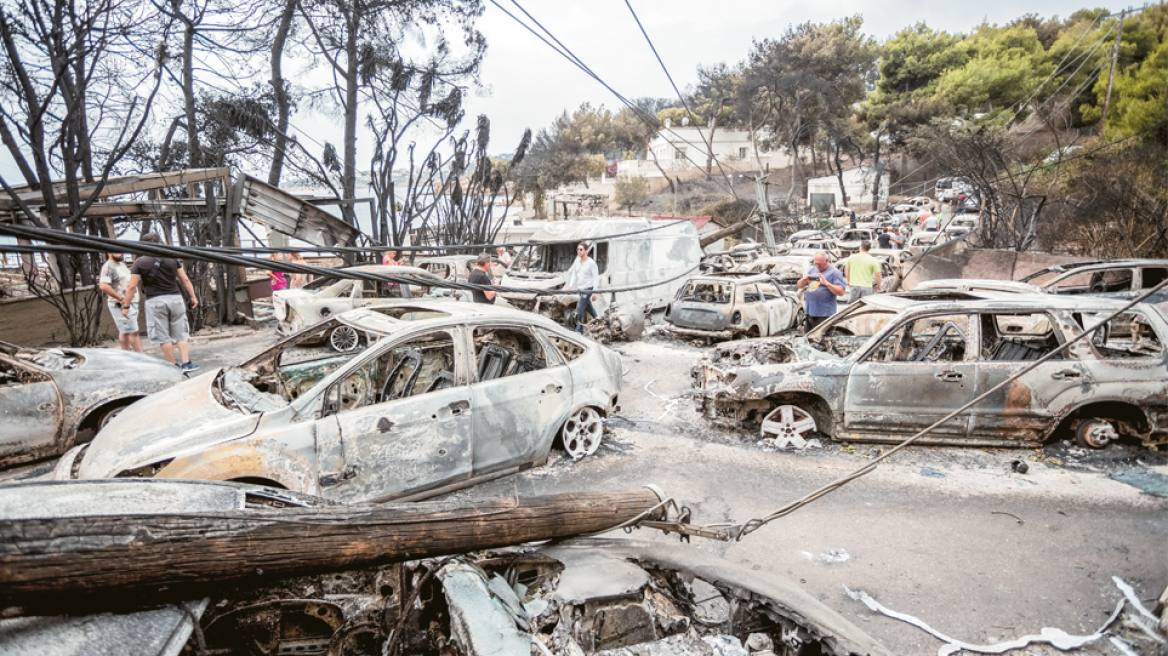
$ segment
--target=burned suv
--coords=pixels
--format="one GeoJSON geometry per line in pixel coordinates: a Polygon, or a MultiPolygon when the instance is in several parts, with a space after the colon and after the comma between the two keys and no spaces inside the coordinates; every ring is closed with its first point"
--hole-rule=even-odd
{"type": "Polygon", "coordinates": [[[801,446],[816,433],[847,441],[898,442],[932,425],[1088,328],[1092,334],[921,438],[920,444],[1016,447],[1041,445],[1054,435],[1072,435],[1083,446],[1097,448],[1123,437],[1151,446],[1168,443],[1168,366],[1164,345],[1168,337],[1168,321],[1156,306],[1140,303],[1100,326],[1099,322],[1125,306],[1122,302],[1099,298],[1069,298],[1050,295],[949,292],[913,293],[866,296],[803,337],[748,340],[710,350],[693,370],[701,410],[712,421],[751,428],[781,446],[801,446]]]}

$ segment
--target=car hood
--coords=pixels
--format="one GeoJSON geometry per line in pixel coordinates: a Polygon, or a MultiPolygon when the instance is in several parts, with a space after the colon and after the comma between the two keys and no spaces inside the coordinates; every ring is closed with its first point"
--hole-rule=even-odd
{"type": "Polygon", "coordinates": [[[261,414],[244,414],[227,409],[216,400],[212,388],[221,370],[216,369],[146,398],[128,407],[109,422],[95,437],[83,457],[79,471],[79,478],[111,478],[123,471],[203,450],[212,445],[250,435],[257,427],[261,414]]]}
{"type": "Polygon", "coordinates": [[[521,272],[507,273],[501,282],[501,286],[520,287],[540,289],[560,289],[566,282],[566,274],[559,273],[521,272]]]}
{"type": "Polygon", "coordinates": [[[773,368],[782,368],[798,363],[809,363],[825,360],[843,360],[838,357],[816,349],[805,337],[775,337],[742,340],[723,344],[706,352],[692,371],[694,386],[700,389],[720,389],[745,380],[753,380],[773,368]],[[754,373],[743,374],[747,368],[754,373]]]}

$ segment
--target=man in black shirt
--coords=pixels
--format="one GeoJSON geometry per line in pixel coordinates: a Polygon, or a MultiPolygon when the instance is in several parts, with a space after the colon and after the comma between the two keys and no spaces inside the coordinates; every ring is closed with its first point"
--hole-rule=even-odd
{"type": "Polygon", "coordinates": [[[885,228],[884,232],[878,235],[878,246],[882,249],[888,249],[892,248],[892,241],[891,228],[885,228]]]}
{"type": "MultiPolygon", "coordinates": [[[[189,360],[189,331],[185,303],[178,287],[180,281],[189,294],[192,309],[199,305],[193,286],[180,262],[172,258],[161,258],[150,256],[141,256],[133,260],[129,285],[123,298],[132,299],[140,282],[147,299],[145,304],[148,338],[158,344],[164,356],[168,361],[181,367],[184,373],[198,370],[198,366],[189,360]],[[175,361],[174,344],[178,346],[181,363],[175,361]]],[[[141,242],[160,244],[162,239],[155,233],[148,233],[142,237],[141,242]]],[[[128,301],[123,303],[123,314],[128,316],[129,306],[128,301]]]]}
{"type": "MultiPolygon", "coordinates": [[[[472,284],[485,285],[493,285],[494,283],[489,273],[492,262],[491,257],[488,253],[481,253],[476,260],[476,266],[472,269],[468,278],[468,282],[472,284]]],[[[474,302],[478,303],[493,304],[496,296],[496,291],[473,289],[472,294],[474,302]]]]}

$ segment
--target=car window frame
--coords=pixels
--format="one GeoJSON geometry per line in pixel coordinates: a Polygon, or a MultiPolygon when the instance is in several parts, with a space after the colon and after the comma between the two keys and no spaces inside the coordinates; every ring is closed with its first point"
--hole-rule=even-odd
{"type": "Polygon", "coordinates": [[[464,338],[464,349],[465,353],[467,384],[473,386],[483,382],[492,382],[514,377],[510,376],[484,381],[477,380],[478,361],[474,348],[474,334],[475,330],[483,327],[517,329],[526,330],[533,336],[536,342],[544,352],[545,368],[516,375],[520,376],[537,373],[553,367],[568,364],[559,351],[549,340],[545,340],[534,325],[512,319],[496,320],[487,319],[465,325],[464,338]],[[552,353],[557,364],[552,364],[552,353]]]}
{"type": "MultiPolygon", "coordinates": [[[[892,321],[869,339],[865,345],[856,351],[853,362],[857,365],[864,364],[872,364],[889,365],[896,364],[921,365],[927,362],[884,361],[876,362],[869,359],[884,340],[888,339],[904,325],[908,323],[935,316],[945,316],[959,314],[968,316],[981,315],[978,311],[969,309],[955,308],[953,309],[939,309],[917,312],[907,312],[896,320],[892,321]]],[[[969,328],[965,336],[966,348],[961,361],[957,362],[947,361],[941,364],[974,364],[980,361],[980,345],[977,353],[971,358],[969,343],[980,344],[981,336],[980,324],[971,318],[969,322],[969,328]]],[[[934,361],[926,364],[936,364],[934,361]]]]}

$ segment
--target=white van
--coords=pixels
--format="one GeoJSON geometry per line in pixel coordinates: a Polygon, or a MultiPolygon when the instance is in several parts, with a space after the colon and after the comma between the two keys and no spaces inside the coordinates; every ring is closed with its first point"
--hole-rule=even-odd
{"type": "Polygon", "coordinates": [[[942,202],[946,202],[958,197],[962,192],[969,196],[974,192],[974,186],[963,178],[940,178],[937,182],[935,190],[935,196],[938,201],[942,202]]]}
{"type": "MultiPolygon", "coordinates": [[[[600,315],[613,305],[634,304],[647,312],[667,305],[690,274],[696,271],[702,257],[699,238],[695,225],[689,220],[652,220],[642,219],[599,219],[550,222],[531,237],[528,245],[519,248],[510,270],[500,284],[504,286],[557,290],[566,285],[566,273],[576,258],[576,243],[583,242],[589,245],[589,256],[596,260],[599,272],[599,287],[594,307],[600,315]],[[663,281],[650,287],[631,291],[605,293],[606,289],[643,285],[655,281],[663,281]]],[[[573,293],[548,295],[501,293],[512,305],[547,316],[570,328],[575,326],[575,311],[578,295],[573,293]]]]}

